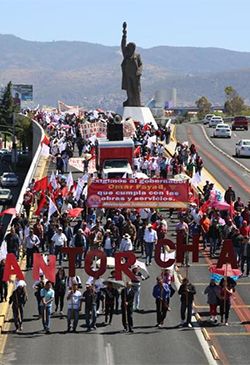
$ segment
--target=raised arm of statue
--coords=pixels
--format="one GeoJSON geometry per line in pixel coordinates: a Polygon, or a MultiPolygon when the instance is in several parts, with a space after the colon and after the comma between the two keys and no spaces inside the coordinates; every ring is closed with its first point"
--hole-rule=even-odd
{"type": "Polygon", "coordinates": [[[126,53],[125,49],[126,51],[127,39],[127,24],[125,21],[123,24],[123,34],[121,42],[121,48],[123,55],[124,58],[126,54],[126,53]]]}

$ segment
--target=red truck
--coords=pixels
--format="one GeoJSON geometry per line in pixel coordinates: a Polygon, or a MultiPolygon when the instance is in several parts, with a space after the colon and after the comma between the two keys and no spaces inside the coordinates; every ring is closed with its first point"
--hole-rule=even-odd
{"type": "Polygon", "coordinates": [[[241,129],[248,130],[248,121],[247,117],[243,116],[238,116],[234,117],[234,118],[232,122],[232,130],[241,129]]]}
{"type": "Polygon", "coordinates": [[[119,141],[111,141],[105,138],[99,138],[96,142],[96,169],[100,178],[113,178],[128,177],[132,177],[133,171],[132,172],[133,163],[134,141],[130,138],[125,138],[119,141]]]}

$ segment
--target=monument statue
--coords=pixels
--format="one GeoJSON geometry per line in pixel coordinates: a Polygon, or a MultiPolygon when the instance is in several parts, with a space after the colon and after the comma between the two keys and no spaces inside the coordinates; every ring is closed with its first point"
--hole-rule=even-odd
{"type": "Polygon", "coordinates": [[[123,106],[141,106],[140,94],[141,88],[140,83],[140,79],[142,72],[142,65],[141,58],[139,54],[135,53],[136,44],[131,42],[127,44],[127,24],[125,21],[123,24],[123,34],[121,42],[121,48],[123,55],[123,60],[121,65],[122,71],[122,90],[127,90],[127,100],[123,104],[123,106]]]}

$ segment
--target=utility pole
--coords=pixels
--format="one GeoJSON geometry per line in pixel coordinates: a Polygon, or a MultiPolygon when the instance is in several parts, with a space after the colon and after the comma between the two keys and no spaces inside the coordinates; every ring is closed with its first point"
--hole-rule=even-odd
{"type": "Polygon", "coordinates": [[[16,140],[15,129],[16,123],[15,112],[13,112],[12,127],[13,132],[12,141],[12,161],[14,168],[14,170],[16,170],[17,156],[17,149],[16,140]]]}

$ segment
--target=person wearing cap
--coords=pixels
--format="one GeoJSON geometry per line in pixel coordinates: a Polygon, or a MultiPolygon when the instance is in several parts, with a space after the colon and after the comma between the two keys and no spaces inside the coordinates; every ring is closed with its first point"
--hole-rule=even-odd
{"type": "Polygon", "coordinates": [[[122,289],[121,294],[121,300],[122,318],[122,322],[124,329],[125,332],[129,332],[133,333],[133,312],[134,294],[134,290],[131,282],[126,282],[126,287],[122,289]]]}
{"type": "Polygon", "coordinates": [[[27,297],[26,285],[25,281],[22,280],[17,283],[17,287],[16,288],[13,292],[9,299],[9,304],[12,304],[12,308],[15,326],[16,328],[15,332],[19,332],[23,330],[22,324],[23,322],[23,312],[24,306],[28,298],[27,297]]]}
{"type": "Polygon", "coordinates": [[[64,228],[60,227],[56,230],[58,231],[52,236],[51,241],[53,242],[54,246],[54,253],[56,256],[56,258],[59,252],[59,266],[61,266],[62,262],[62,255],[61,248],[65,247],[67,243],[67,239],[64,233],[63,234],[63,229],[64,228]]]}
{"type": "Polygon", "coordinates": [[[121,252],[132,251],[133,249],[133,247],[132,242],[128,233],[127,232],[124,236],[123,234],[122,240],[121,240],[119,249],[121,252]]]}
{"type": "Polygon", "coordinates": [[[113,250],[114,252],[115,245],[113,237],[111,234],[111,230],[107,228],[103,238],[103,248],[105,253],[107,257],[109,257],[113,256],[113,250]]]}
{"type": "Polygon", "coordinates": [[[169,303],[170,293],[169,285],[168,284],[163,282],[163,278],[161,277],[157,277],[157,282],[153,289],[153,293],[152,294],[155,299],[156,303],[157,321],[157,326],[162,329],[164,321],[166,317],[169,303]]]}
{"type": "Polygon", "coordinates": [[[154,246],[157,242],[158,238],[157,236],[157,232],[152,228],[152,224],[149,224],[146,228],[144,232],[144,238],[143,236],[145,246],[146,258],[146,266],[151,265],[152,258],[154,247],[154,246]]]}

